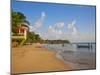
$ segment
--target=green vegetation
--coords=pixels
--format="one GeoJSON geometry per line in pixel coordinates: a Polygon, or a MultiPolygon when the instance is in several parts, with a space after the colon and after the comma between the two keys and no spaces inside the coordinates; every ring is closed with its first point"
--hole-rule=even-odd
{"type": "MultiPolygon", "coordinates": [[[[27,39],[26,40],[21,38],[21,39],[12,39],[12,41],[14,41],[15,42],[16,41],[19,45],[21,42],[23,43],[24,42],[24,43],[46,43],[46,44],[61,44],[61,43],[63,44],[63,43],[70,43],[68,40],[44,40],[39,36],[39,34],[35,34],[34,32],[30,32],[29,30],[27,35],[27,39]],[[24,41],[23,40],[24,40],[24,41]],[[23,41],[23,42],[22,42],[23,41]]],[[[30,23],[26,20],[26,16],[22,13],[21,12],[12,12],[12,32],[14,36],[20,36],[20,35],[18,35],[18,33],[16,32],[16,29],[21,25],[21,23],[27,23],[29,25],[30,23]]]]}
{"type": "Polygon", "coordinates": [[[44,43],[51,44],[59,44],[70,43],[70,41],[68,40],[44,40],[44,43]]]}
{"type": "Polygon", "coordinates": [[[20,26],[21,23],[27,23],[29,26],[29,23],[26,19],[25,15],[23,13],[17,12],[12,12],[12,31],[15,35],[17,33],[16,30],[18,26],[20,26]]]}
{"type": "MultiPolygon", "coordinates": [[[[22,23],[27,23],[29,26],[30,23],[25,19],[27,19],[25,15],[23,13],[19,12],[14,12],[13,10],[12,15],[12,32],[14,36],[21,36],[17,33],[17,29],[21,24],[22,23]]],[[[39,42],[41,39],[39,35],[34,33],[35,32],[29,32],[28,30],[27,38],[25,42],[27,43],[28,42],[32,43],[35,42],[39,42]]],[[[20,38],[22,39],[12,39],[12,41],[14,41],[18,42],[18,44],[23,40],[25,39],[20,38]]]]}
{"type": "Polygon", "coordinates": [[[27,38],[27,42],[32,43],[40,42],[42,40],[39,35],[34,33],[35,32],[28,32],[27,38]]]}

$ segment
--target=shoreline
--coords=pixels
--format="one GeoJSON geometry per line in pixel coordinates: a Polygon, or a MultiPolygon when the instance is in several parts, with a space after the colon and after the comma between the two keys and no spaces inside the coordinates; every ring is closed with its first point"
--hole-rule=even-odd
{"type": "Polygon", "coordinates": [[[44,45],[44,47],[52,50],[53,49],[55,51],[57,51],[57,57],[59,58],[66,63],[66,62],[70,64],[71,64],[71,65],[73,68],[73,70],[77,70],[77,69],[81,70],[88,69],[95,69],[96,67],[96,63],[95,59],[96,61],[95,50],[95,46],[93,45],[92,44],[93,48],[92,50],[91,50],[87,48],[76,48],[74,44],[74,48],[70,51],[68,50],[72,49],[68,47],[70,46],[66,45],[62,47],[62,45],[58,45],[54,44],[56,45],[51,45],[47,46],[49,45],[44,45]]]}
{"type": "Polygon", "coordinates": [[[37,72],[41,72],[56,71],[63,71],[72,70],[72,68],[70,64],[68,63],[63,62],[63,61],[56,57],[56,52],[48,49],[46,48],[42,48],[44,47],[40,44],[33,44],[31,45],[24,45],[26,46],[12,48],[12,73],[16,74],[17,73],[26,73],[33,72],[33,73],[37,72]]]}

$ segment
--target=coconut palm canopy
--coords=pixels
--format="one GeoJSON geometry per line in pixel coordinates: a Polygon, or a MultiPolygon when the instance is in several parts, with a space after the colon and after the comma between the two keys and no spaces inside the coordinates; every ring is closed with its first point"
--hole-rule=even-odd
{"type": "MultiPolygon", "coordinates": [[[[30,23],[25,19],[27,19],[25,15],[24,14],[20,12],[16,12],[12,11],[12,31],[13,35],[18,36],[18,32],[17,29],[18,31],[17,27],[18,28],[21,26],[25,26],[29,28],[30,23]]],[[[38,35],[40,34],[36,34],[33,32],[29,32],[28,30],[27,34],[27,38],[26,42],[31,42],[29,41],[33,42],[37,42],[41,40],[40,36],[38,35]]],[[[18,41],[18,38],[17,39],[18,41]]]]}
{"type": "Polygon", "coordinates": [[[12,12],[12,32],[15,33],[16,33],[16,29],[19,25],[20,26],[21,23],[27,23],[28,26],[29,24],[30,23],[26,20],[26,16],[22,13],[18,12],[12,12]]]}

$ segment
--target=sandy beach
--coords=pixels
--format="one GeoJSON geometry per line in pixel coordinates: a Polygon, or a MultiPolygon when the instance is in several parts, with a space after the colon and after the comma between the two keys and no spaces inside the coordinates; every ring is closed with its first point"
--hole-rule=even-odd
{"type": "Polygon", "coordinates": [[[36,72],[40,72],[55,71],[70,70],[72,69],[71,64],[70,66],[68,62],[68,64],[63,62],[63,61],[57,58],[56,56],[56,52],[53,51],[45,48],[43,48],[41,44],[33,44],[31,45],[27,45],[19,47],[16,47],[12,48],[12,72],[13,74],[20,73],[25,73],[36,72]]]}

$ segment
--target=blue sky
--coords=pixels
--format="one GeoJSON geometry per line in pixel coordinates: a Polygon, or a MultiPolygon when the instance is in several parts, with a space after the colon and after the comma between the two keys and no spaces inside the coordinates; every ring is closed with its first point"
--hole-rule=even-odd
{"type": "Polygon", "coordinates": [[[77,29],[78,32],[82,34],[86,34],[84,33],[90,34],[94,36],[95,30],[95,12],[96,14],[95,10],[96,10],[95,6],[91,6],[77,5],[65,4],[61,4],[45,3],[29,2],[22,2],[16,1],[18,2],[13,1],[12,4],[12,8],[14,11],[21,12],[26,16],[28,21],[30,22],[31,26],[35,27],[34,26],[34,24],[40,19],[41,15],[41,13],[44,13],[45,17],[43,20],[42,24],[40,28],[36,29],[38,33],[40,32],[42,36],[42,33],[47,32],[49,27],[52,26],[53,29],[54,27],[54,26],[57,22],[58,24],[63,22],[64,23],[64,27],[61,29],[57,29],[63,32],[67,32],[65,33],[69,34],[68,31],[68,24],[73,23],[71,22],[75,21],[75,25],[74,28],[77,29]]]}

